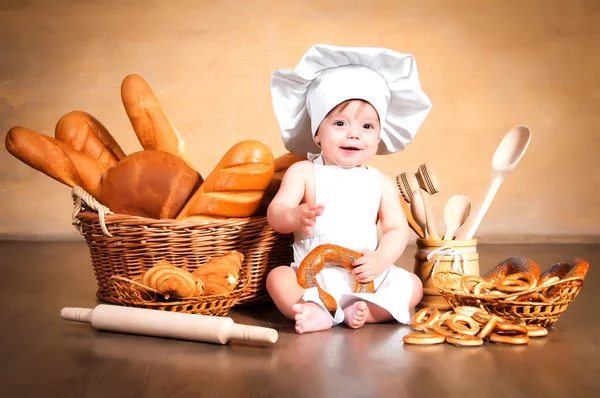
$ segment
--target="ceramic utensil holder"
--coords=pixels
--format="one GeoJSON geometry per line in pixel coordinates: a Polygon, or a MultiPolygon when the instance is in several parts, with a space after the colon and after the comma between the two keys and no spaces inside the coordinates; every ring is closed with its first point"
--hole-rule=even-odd
{"type": "Polygon", "coordinates": [[[433,273],[440,271],[453,271],[469,275],[479,275],[479,256],[477,250],[477,239],[465,240],[444,240],[416,239],[417,246],[415,254],[414,272],[420,279],[423,285],[423,298],[417,307],[433,307],[442,310],[448,310],[452,308],[435,287],[433,283],[433,273]]]}

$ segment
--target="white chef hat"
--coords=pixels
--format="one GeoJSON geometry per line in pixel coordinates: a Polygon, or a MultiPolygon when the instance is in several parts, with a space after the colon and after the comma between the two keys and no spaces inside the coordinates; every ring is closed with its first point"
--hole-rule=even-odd
{"type": "Polygon", "coordinates": [[[388,49],[369,47],[343,47],[319,44],[311,47],[302,58],[294,70],[279,70],[272,73],[271,80],[271,88],[273,105],[286,149],[295,154],[319,153],[320,149],[314,140],[317,129],[324,118],[338,104],[351,99],[361,99],[370,103],[378,113],[381,126],[378,154],[387,154],[403,150],[412,140],[431,108],[431,102],[421,88],[414,56],[400,53],[388,49]]]}

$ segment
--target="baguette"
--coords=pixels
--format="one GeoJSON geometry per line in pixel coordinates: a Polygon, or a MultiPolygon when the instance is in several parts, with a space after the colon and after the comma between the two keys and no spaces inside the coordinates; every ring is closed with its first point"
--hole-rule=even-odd
{"type": "Polygon", "coordinates": [[[102,203],[115,213],[159,219],[173,219],[178,213],[201,182],[200,175],[177,156],[164,151],[144,150],[129,155],[120,161],[106,173],[102,194],[102,203]]]}
{"type": "Polygon", "coordinates": [[[55,129],[55,138],[69,145],[75,149],[87,154],[97,159],[101,162],[109,166],[114,166],[118,161],[126,156],[124,152],[117,142],[101,122],[91,115],[85,112],[76,110],[68,113],[61,117],[57,123],[55,129]]]}
{"type": "Polygon", "coordinates": [[[195,168],[188,153],[185,145],[179,134],[164,111],[149,85],[141,76],[134,74],[129,74],[123,81],[121,87],[121,95],[125,110],[131,123],[135,133],[140,143],[144,149],[166,151],[179,157],[183,160],[193,169],[195,168]]]}
{"type": "Polygon", "coordinates": [[[270,149],[262,143],[254,140],[247,140],[236,144],[228,151],[177,216],[177,221],[191,216],[204,215],[209,215],[227,217],[247,217],[252,215],[257,209],[274,172],[274,160],[270,149]]]}
{"type": "Polygon", "coordinates": [[[17,126],[10,129],[5,138],[6,149],[14,156],[31,167],[70,187],[80,186],[98,200],[100,200],[103,182],[103,176],[111,167],[86,154],[77,150],[58,140],[26,128],[17,126]]]}

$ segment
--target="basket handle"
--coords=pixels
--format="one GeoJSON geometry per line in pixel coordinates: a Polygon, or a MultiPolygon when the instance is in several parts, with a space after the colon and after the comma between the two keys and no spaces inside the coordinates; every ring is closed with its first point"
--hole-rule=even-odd
{"type": "Polygon", "coordinates": [[[76,217],[81,211],[84,203],[92,209],[98,212],[100,225],[105,236],[108,237],[114,237],[108,230],[105,223],[105,215],[110,214],[114,214],[109,208],[99,203],[94,197],[79,186],[75,186],[72,190],[71,193],[74,203],[74,208],[72,214],[72,223],[80,234],[84,235],[81,228],[81,221],[76,217]]]}

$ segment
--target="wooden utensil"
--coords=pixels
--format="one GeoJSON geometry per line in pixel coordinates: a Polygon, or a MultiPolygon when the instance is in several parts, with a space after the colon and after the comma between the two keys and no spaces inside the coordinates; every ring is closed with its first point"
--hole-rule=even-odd
{"type": "Polygon", "coordinates": [[[505,135],[495,152],[492,161],[492,177],[484,191],[484,195],[470,215],[466,222],[459,230],[456,236],[456,240],[468,240],[472,239],[477,229],[502,183],[508,175],[512,172],[523,156],[529,144],[531,137],[531,131],[529,127],[521,125],[513,128],[505,135]]]}
{"type": "Polygon", "coordinates": [[[440,192],[440,185],[437,178],[429,165],[425,163],[419,166],[417,173],[402,173],[396,176],[397,185],[403,197],[407,203],[411,203],[412,197],[412,193],[416,190],[423,189],[431,195],[440,192]]]}
{"type": "Polygon", "coordinates": [[[408,223],[409,227],[421,238],[425,238],[424,232],[421,227],[417,224],[412,215],[411,212],[410,208],[408,204],[404,199],[402,195],[399,195],[399,199],[401,203],[402,208],[408,223]]]}
{"type": "Polygon", "coordinates": [[[60,314],[63,319],[80,322],[89,323],[97,330],[171,338],[221,344],[226,344],[234,340],[247,341],[265,344],[274,344],[278,338],[278,332],[274,329],[262,327],[236,324],[232,318],[146,309],[103,304],[99,304],[94,309],[66,307],[61,310],[60,314]]]}
{"type": "Polygon", "coordinates": [[[413,193],[413,200],[415,196],[418,193],[423,203],[425,213],[427,230],[427,234],[429,235],[429,239],[438,240],[440,239],[439,235],[435,226],[434,215],[429,200],[428,194],[422,189],[413,193]]]}
{"type": "Polygon", "coordinates": [[[456,231],[466,220],[470,213],[471,205],[470,200],[464,195],[455,195],[450,198],[446,204],[444,212],[444,219],[446,226],[446,230],[443,240],[452,240],[456,231]]]}
{"type": "Polygon", "coordinates": [[[421,188],[431,195],[440,192],[440,186],[439,181],[430,164],[425,163],[420,165],[416,174],[415,174],[421,188]]]}
{"type": "Polygon", "coordinates": [[[425,239],[429,239],[429,234],[427,230],[427,223],[424,205],[421,195],[419,190],[415,190],[412,194],[413,199],[410,207],[412,215],[414,219],[424,232],[425,239]]]}

